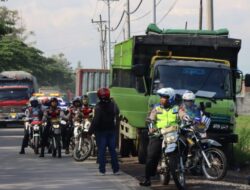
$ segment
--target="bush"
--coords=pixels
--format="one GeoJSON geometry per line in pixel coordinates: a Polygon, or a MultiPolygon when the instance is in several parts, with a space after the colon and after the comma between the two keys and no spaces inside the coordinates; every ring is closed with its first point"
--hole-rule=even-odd
{"type": "Polygon", "coordinates": [[[246,162],[249,162],[250,158],[250,117],[248,116],[239,116],[237,119],[236,124],[237,122],[236,132],[239,136],[239,140],[237,144],[235,144],[235,153],[237,162],[241,165],[248,164],[250,164],[246,162]]]}

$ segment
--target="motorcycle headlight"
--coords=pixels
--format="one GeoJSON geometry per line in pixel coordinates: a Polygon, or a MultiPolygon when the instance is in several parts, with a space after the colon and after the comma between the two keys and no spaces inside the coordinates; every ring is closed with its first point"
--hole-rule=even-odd
{"type": "Polygon", "coordinates": [[[34,131],[35,130],[39,130],[39,126],[38,125],[34,125],[36,126],[33,126],[34,131]]]}
{"type": "Polygon", "coordinates": [[[169,133],[165,135],[164,136],[164,141],[168,144],[172,143],[177,141],[178,136],[177,132],[173,132],[175,133],[169,133]]]}
{"type": "Polygon", "coordinates": [[[53,128],[59,128],[59,124],[55,124],[54,123],[53,128]]]}

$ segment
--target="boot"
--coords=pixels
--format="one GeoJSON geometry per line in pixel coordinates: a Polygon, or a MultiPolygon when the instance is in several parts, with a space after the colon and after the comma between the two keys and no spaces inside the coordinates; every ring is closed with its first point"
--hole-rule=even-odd
{"type": "Polygon", "coordinates": [[[22,145],[21,150],[19,153],[20,154],[25,154],[25,150],[23,146],[22,145]]]}
{"type": "Polygon", "coordinates": [[[58,158],[61,158],[61,148],[59,148],[58,151],[58,158]]]}
{"type": "Polygon", "coordinates": [[[145,180],[140,182],[139,185],[142,186],[151,186],[151,180],[146,178],[145,180]]]}
{"type": "Polygon", "coordinates": [[[44,157],[44,146],[41,147],[41,152],[39,157],[44,157]]]}
{"type": "Polygon", "coordinates": [[[65,150],[65,154],[69,154],[69,148],[66,148],[65,150]]]}

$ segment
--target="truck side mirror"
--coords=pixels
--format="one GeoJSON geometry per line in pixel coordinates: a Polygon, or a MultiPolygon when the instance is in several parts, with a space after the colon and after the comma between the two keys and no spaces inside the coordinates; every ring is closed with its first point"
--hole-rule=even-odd
{"type": "Polygon", "coordinates": [[[250,87],[250,74],[246,74],[245,77],[245,85],[246,87],[250,87]]]}
{"type": "Polygon", "coordinates": [[[132,70],[132,71],[136,77],[141,77],[145,75],[145,65],[143,64],[135,64],[137,65],[133,65],[132,70]]]}
{"type": "Polygon", "coordinates": [[[237,94],[241,93],[242,87],[242,83],[243,75],[241,71],[237,70],[235,70],[233,74],[234,79],[235,77],[236,83],[236,94],[237,94]]]}

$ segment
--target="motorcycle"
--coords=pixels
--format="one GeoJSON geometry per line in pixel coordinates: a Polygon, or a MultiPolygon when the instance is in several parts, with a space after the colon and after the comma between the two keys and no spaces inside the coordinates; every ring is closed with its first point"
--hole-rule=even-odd
{"type": "Polygon", "coordinates": [[[25,121],[25,125],[26,129],[29,129],[29,146],[33,149],[35,154],[38,154],[39,152],[40,143],[41,137],[41,129],[42,121],[41,121],[37,118],[26,118],[25,121]]]}
{"type": "MultiPolygon", "coordinates": [[[[193,174],[200,173],[202,172],[207,179],[212,180],[218,180],[223,179],[227,172],[227,160],[225,155],[223,151],[218,148],[223,146],[218,142],[214,140],[207,138],[206,131],[209,125],[210,124],[206,125],[199,119],[191,121],[193,120],[184,122],[181,127],[186,131],[186,135],[189,146],[191,146],[190,150],[190,154],[187,159],[186,165],[186,169],[193,174]]],[[[203,116],[203,120],[205,120],[207,116],[203,116]]]]}
{"type": "Polygon", "coordinates": [[[55,119],[56,120],[51,120],[51,131],[52,139],[51,137],[52,144],[51,142],[52,148],[52,156],[55,157],[56,157],[57,154],[60,159],[61,155],[61,126],[59,120],[55,119]]]}
{"type": "Polygon", "coordinates": [[[165,128],[160,130],[160,134],[161,134],[163,138],[162,147],[162,157],[160,162],[159,163],[158,169],[160,176],[161,183],[164,185],[168,184],[170,180],[170,174],[171,174],[176,186],[179,190],[183,190],[186,189],[185,163],[186,153],[186,149],[187,145],[184,139],[181,134],[181,130],[179,126],[170,126],[172,127],[165,128]]]}
{"type": "Polygon", "coordinates": [[[89,119],[87,117],[86,119],[78,120],[79,121],[74,121],[73,126],[74,124],[74,143],[73,158],[77,161],[83,161],[89,157],[94,147],[94,142],[93,137],[88,135],[88,132],[90,125],[91,124],[89,119]]]}

